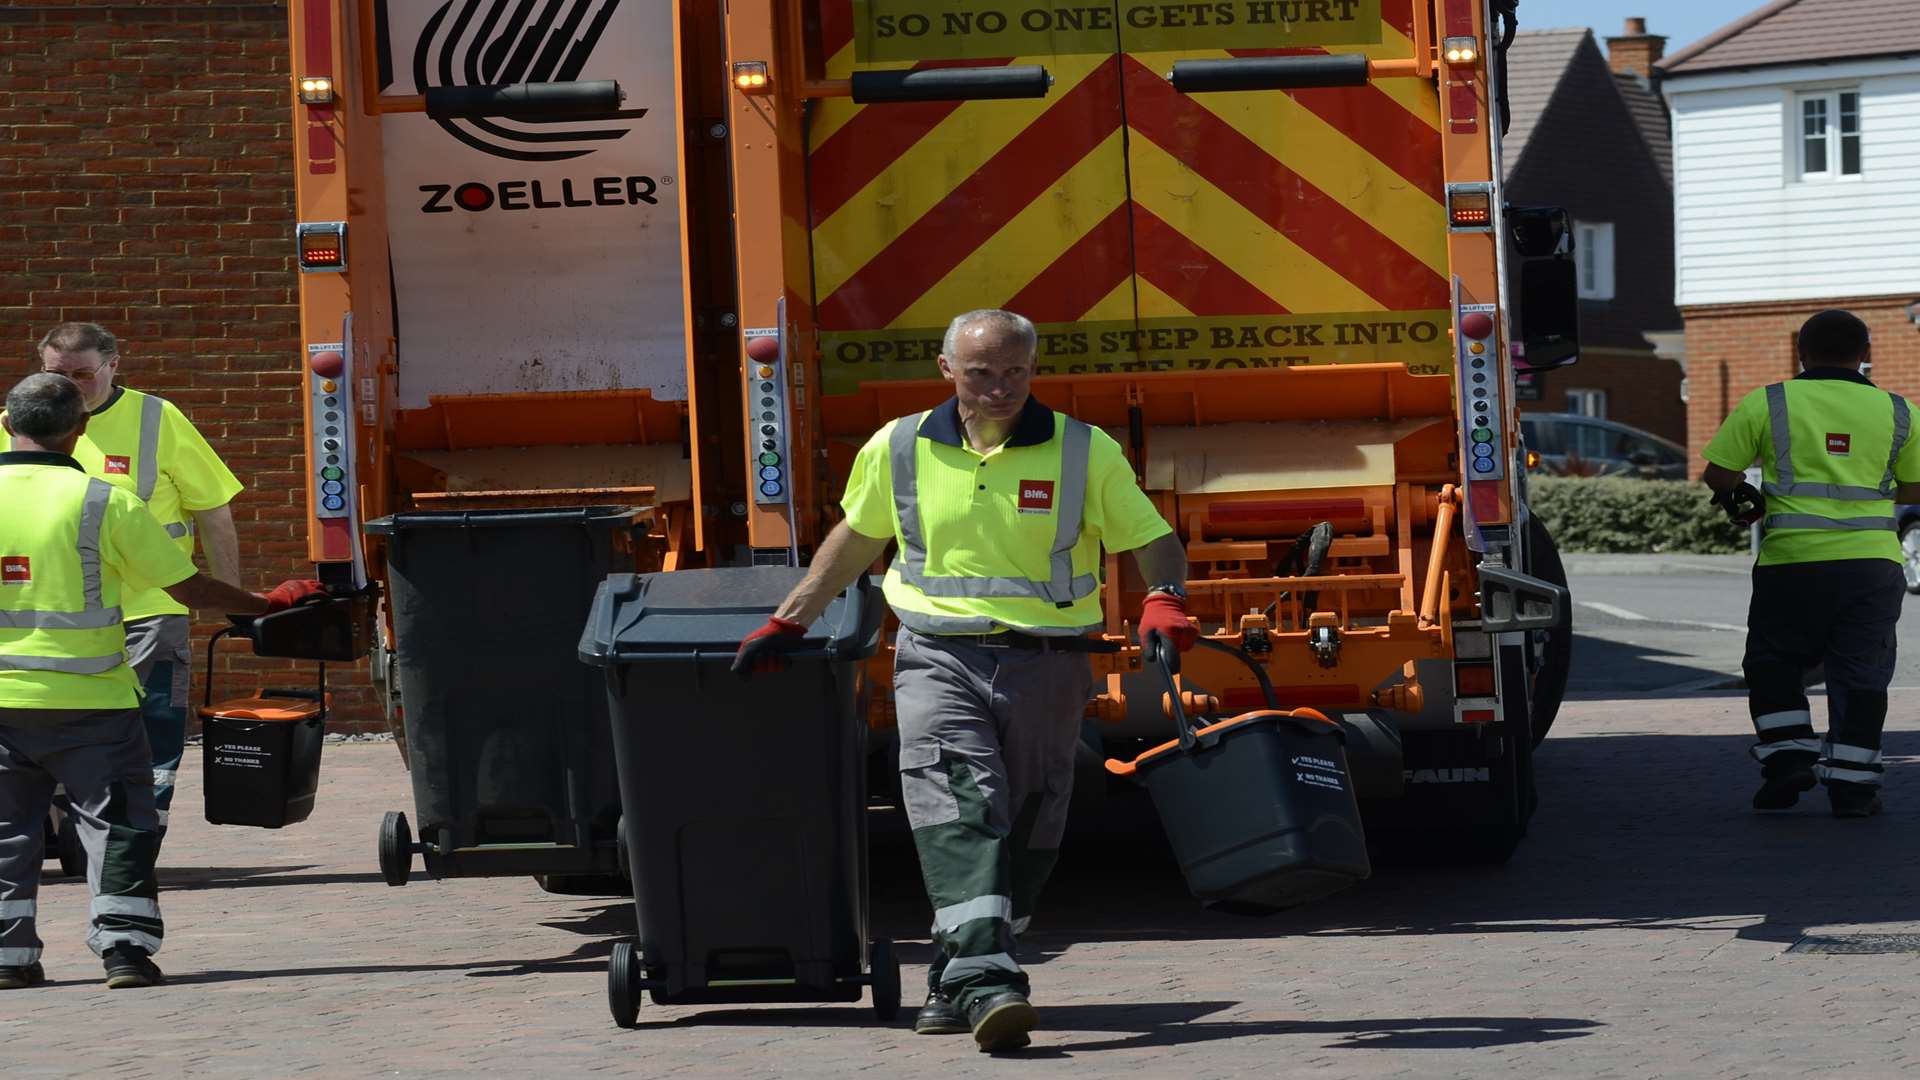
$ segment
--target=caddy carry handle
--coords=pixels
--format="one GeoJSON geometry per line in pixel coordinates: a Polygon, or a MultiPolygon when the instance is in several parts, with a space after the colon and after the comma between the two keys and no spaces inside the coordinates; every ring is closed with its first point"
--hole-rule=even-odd
{"type": "Polygon", "coordinates": [[[1195,746],[1196,740],[1191,724],[1182,704],[1178,685],[1175,678],[1179,671],[1180,664],[1178,651],[1168,639],[1156,632],[1149,632],[1145,639],[1144,650],[1151,662],[1161,674],[1182,751],[1189,751],[1195,746]]]}

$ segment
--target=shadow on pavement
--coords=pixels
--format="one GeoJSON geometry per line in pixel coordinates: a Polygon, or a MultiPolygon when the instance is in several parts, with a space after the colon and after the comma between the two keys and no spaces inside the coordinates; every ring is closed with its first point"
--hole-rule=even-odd
{"type": "Polygon", "coordinates": [[[162,893],[176,891],[340,884],[367,884],[384,881],[380,873],[326,873],[306,874],[298,872],[314,868],[312,864],[297,866],[246,867],[193,867],[170,869],[162,865],[160,871],[162,893]]]}
{"type": "Polygon", "coordinates": [[[478,960],[466,963],[438,964],[370,964],[330,966],[320,965],[286,969],[236,970],[213,970],[167,975],[168,985],[185,985],[272,980],[300,981],[320,977],[398,973],[463,972],[474,978],[510,977],[565,972],[604,971],[613,939],[587,941],[565,956],[533,960],[478,960]]]}
{"type": "MultiPolygon", "coordinates": [[[[1103,832],[1069,836],[1060,864],[1022,949],[1022,962],[1036,967],[1081,941],[1170,941],[1315,935],[1324,937],[1449,933],[1476,934],[1620,930],[1729,932],[1748,939],[1792,943],[1810,927],[1920,922],[1920,862],[1910,855],[1920,816],[1920,794],[1909,787],[1910,763],[1920,756],[1920,732],[1888,733],[1888,812],[1866,820],[1833,820],[1822,791],[1810,792],[1792,812],[1760,815],[1748,807],[1758,777],[1746,735],[1663,734],[1660,701],[1648,701],[1643,724],[1627,720],[1617,734],[1549,738],[1537,755],[1540,804],[1529,835],[1511,861],[1501,866],[1418,867],[1376,865],[1373,879],[1320,902],[1261,919],[1206,912],[1188,895],[1149,807],[1110,799],[1103,832]]],[[[924,943],[929,916],[909,845],[877,844],[874,871],[874,921],[877,931],[924,943]]],[[[899,953],[910,964],[924,964],[930,955],[923,944],[905,944],[899,953]]]]}
{"type": "Polygon", "coordinates": [[[1685,654],[1575,633],[1567,700],[1617,699],[1626,694],[1645,693],[1715,678],[1734,682],[1738,676],[1725,671],[1675,661],[1695,659],[1685,654]]]}

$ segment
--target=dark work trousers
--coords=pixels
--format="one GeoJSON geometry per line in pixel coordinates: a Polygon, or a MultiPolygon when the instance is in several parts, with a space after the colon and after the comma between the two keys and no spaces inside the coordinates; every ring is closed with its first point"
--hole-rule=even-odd
{"type": "Polygon", "coordinates": [[[1896,625],[1905,595],[1902,567],[1889,559],[1862,559],[1755,567],[1743,669],[1750,689],[1749,705],[1759,742],[1751,750],[1768,777],[1811,765],[1825,784],[1877,787],[1883,775],[1881,743],[1896,652],[1896,625]],[[1804,686],[1804,672],[1824,662],[1829,708],[1829,731],[1824,743],[1816,740],[1804,686]]]}
{"type": "Polygon", "coordinates": [[[897,635],[894,671],[903,796],[934,917],[935,958],[929,968],[929,989],[942,990],[963,1010],[980,997],[1010,990],[1028,993],[1028,977],[1017,961],[1017,944],[1057,858],[1071,794],[1078,734],[1094,680],[1086,654],[984,646],[917,634],[903,627],[897,635]]]}

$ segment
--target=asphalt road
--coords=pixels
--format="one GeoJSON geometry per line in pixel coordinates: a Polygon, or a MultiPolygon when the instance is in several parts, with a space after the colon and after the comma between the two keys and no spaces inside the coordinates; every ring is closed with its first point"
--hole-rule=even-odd
{"type": "MultiPolygon", "coordinates": [[[[1569,696],[1594,698],[1738,688],[1750,584],[1748,556],[1569,555],[1565,557],[1574,603],[1575,644],[1569,696]]],[[[1900,639],[1908,644],[1896,670],[1894,687],[1920,689],[1920,603],[1904,611],[1900,626],[1900,639]]]]}

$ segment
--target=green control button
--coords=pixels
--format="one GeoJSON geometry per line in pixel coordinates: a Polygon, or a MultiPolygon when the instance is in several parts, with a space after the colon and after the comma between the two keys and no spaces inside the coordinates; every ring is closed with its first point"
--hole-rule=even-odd
{"type": "Polygon", "coordinates": [[[324,480],[340,480],[343,475],[343,470],[337,467],[328,467],[323,469],[321,475],[324,480]]]}
{"type": "Polygon", "coordinates": [[[764,466],[775,466],[779,464],[781,459],[777,453],[767,452],[759,455],[759,463],[764,466]]]}
{"type": "Polygon", "coordinates": [[[1479,443],[1491,442],[1493,435],[1491,430],[1483,427],[1472,429],[1471,435],[1472,441],[1479,443]]]}

